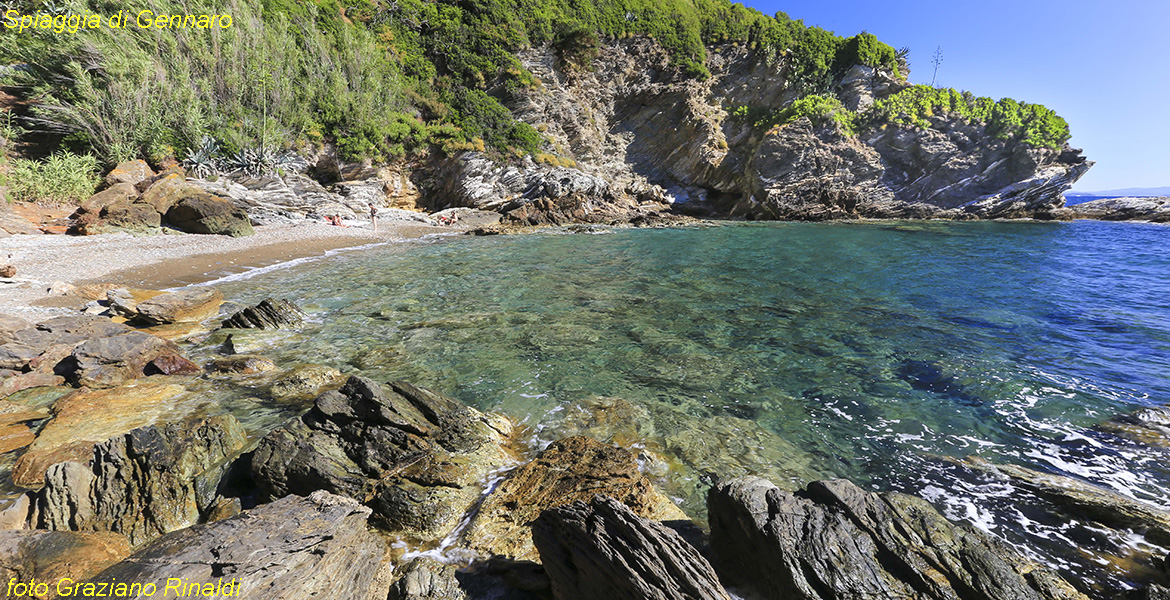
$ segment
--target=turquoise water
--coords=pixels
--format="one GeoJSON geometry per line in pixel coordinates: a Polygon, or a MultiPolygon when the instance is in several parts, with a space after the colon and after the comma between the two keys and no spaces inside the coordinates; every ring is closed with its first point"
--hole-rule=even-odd
{"type": "Polygon", "coordinates": [[[383,379],[406,379],[452,395],[478,408],[504,412],[523,424],[534,448],[553,438],[581,431],[642,450],[646,468],[692,515],[702,518],[702,494],[713,477],[755,472],[794,486],[814,477],[846,477],[873,489],[897,489],[925,495],[952,517],[972,522],[1070,572],[1103,578],[1088,559],[1069,558],[1068,545],[1098,544],[1103,552],[1123,555],[1142,543],[1098,540],[1008,484],[981,479],[945,461],[970,455],[1080,477],[1161,506],[1170,505],[1170,478],[1163,453],[1094,429],[1112,416],[1170,401],[1170,227],[1137,224],[886,222],[854,224],[747,224],[689,229],[613,230],[603,235],[552,232],[384,246],[219,285],[231,301],[254,302],[270,294],[305,305],[317,323],[302,332],[278,334],[266,354],[280,361],[311,361],[383,379]]]}

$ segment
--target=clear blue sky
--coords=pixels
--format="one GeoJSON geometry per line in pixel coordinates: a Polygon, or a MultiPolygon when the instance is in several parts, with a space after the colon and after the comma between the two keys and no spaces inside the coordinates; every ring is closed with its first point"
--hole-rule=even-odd
{"type": "Polygon", "coordinates": [[[1047,105],[1070,122],[1072,143],[1098,164],[1073,189],[1085,191],[1135,187],[1170,186],[1170,0],[985,0],[981,2],[898,0],[749,0],[743,3],[770,15],[783,10],[791,17],[847,36],[866,30],[896,48],[910,47],[911,82],[930,84],[932,71],[931,56],[940,45],[944,56],[937,83],[996,98],[1007,97],[1047,105]]]}

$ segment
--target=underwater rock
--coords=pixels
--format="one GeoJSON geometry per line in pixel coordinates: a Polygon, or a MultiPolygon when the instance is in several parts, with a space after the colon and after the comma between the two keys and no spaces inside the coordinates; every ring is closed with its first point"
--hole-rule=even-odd
{"type": "Polygon", "coordinates": [[[435,539],[450,530],[479,496],[487,473],[512,459],[505,447],[512,425],[502,417],[487,415],[451,399],[404,382],[392,382],[389,390],[368,379],[352,375],[339,390],[322,393],[310,411],[263,437],[252,458],[252,474],[262,494],[269,498],[324,490],[358,499],[373,508],[373,521],[387,530],[422,539],[435,539]]]}
{"type": "Polygon", "coordinates": [[[269,359],[254,355],[235,355],[228,357],[215,359],[209,366],[209,370],[218,373],[242,375],[254,375],[271,371],[276,369],[276,365],[269,359]]]}
{"type": "Polygon", "coordinates": [[[532,535],[543,565],[549,577],[553,595],[558,600],[573,600],[581,598],[604,598],[608,600],[679,599],[704,600],[730,600],[729,596],[706,559],[676,532],[656,522],[639,517],[623,503],[608,497],[598,496],[587,502],[577,501],[544,511],[533,525],[532,535]]]}
{"type": "Polygon", "coordinates": [[[257,507],[225,520],[184,529],[162,536],[93,578],[97,582],[161,582],[173,578],[221,587],[223,595],[256,600],[287,600],[309,598],[324,600],[384,600],[387,596],[389,564],[386,559],[386,543],[368,529],[366,521],[370,510],[353,500],[319,491],[306,497],[290,496],[257,507]]]}
{"type": "Polygon", "coordinates": [[[342,383],[344,377],[340,371],[331,367],[311,364],[304,364],[293,367],[276,376],[269,386],[269,392],[274,399],[285,400],[311,398],[320,394],[325,388],[342,383]]]}
{"type": "Polygon", "coordinates": [[[1005,544],[969,526],[952,524],[923,499],[900,493],[869,493],[844,480],[813,481],[803,492],[789,493],[761,478],[747,477],[719,483],[710,490],[708,510],[715,563],[724,581],[766,598],[780,600],[836,600],[848,598],[914,598],[924,600],[999,600],[1052,599],[1087,600],[1085,596],[1052,571],[1021,556],[1005,544]]]}
{"type": "Polygon", "coordinates": [[[607,495],[627,505],[639,516],[657,520],[686,520],[686,516],[640,472],[636,456],[630,451],[585,437],[575,436],[552,443],[531,461],[517,468],[485,499],[460,540],[466,547],[488,554],[520,560],[537,560],[536,550],[532,543],[531,525],[544,510],[579,500],[589,500],[598,494],[607,495]]]}

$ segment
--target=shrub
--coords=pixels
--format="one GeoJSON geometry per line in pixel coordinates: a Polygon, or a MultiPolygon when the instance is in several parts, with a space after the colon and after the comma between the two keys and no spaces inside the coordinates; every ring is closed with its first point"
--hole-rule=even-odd
{"type": "Polygon", "coordinates": [[[17,159],[11,161],[11,170],[8,180],[10,198],[18,201],[74,204],[89,198],[93,193],[99,180],[97,174],[98,163],[94,157],[89,155],[77,155],[67,152],[60,152],[52,155],[44,161],[17,159]]]}

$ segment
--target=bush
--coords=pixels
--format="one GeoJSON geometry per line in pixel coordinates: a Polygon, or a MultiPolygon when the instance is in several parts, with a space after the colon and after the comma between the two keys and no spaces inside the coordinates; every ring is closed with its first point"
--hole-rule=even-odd
{"type": "Polygon", "coordinates": [[[782,110],[774,111],[762,111],[745,106],[737,107],[731,111],[732,117],[746,121],[756,128],[767,129],[783,126],[805,117],[809,118],[815,126],[820,126],[828,122],[834,123],[840,133],[847,135],[856,135],[859,118],[857,114],[845,108],[837,98],[831,96],[807,95],[793,102],[782,110]]]}
{"type": "Polygon", "coordinates": [[[1067,122],[1053,111],[1041,105],[1022,103],[1006,97],[998,101],[951,89],[939,89],[924,85],[917,85],[878,101],[865,113],[864,120],[869,128],[889,124],[930,128],[928,118],[935,115],[957,117],[984,125],[988,133],[997,139],[1014,140],[1036,147],[1059,150],[1071,136],[1067,122]]]}
{"type": "Polygon", "coordinates": [[[60,152],[52,155],[44,161],[17,159],[12,160],[10,173],[7,178],[10,198],[17,201],[75,204],[88,199],[93,193],[99,181],[97,174],[98,161],[90,155],[77,155],[66,152],[60,152]]]}

